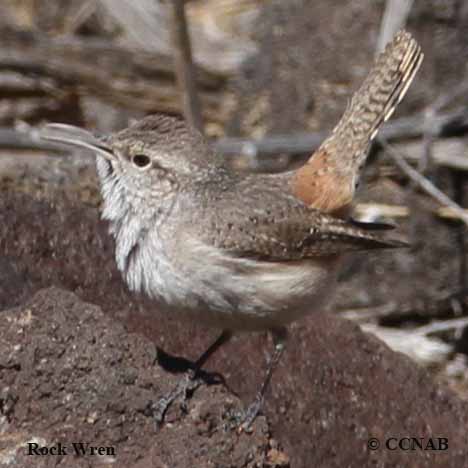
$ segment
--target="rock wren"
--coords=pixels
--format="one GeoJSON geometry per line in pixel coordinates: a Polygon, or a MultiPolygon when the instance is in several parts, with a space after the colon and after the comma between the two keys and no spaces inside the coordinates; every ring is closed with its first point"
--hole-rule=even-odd
{"type": "Polygon", "coordinates": [[[330,136],[300,169],[280,174],[239,174],[227,168],[199,133],[187,126],[183,120],[165,115],[149,116],[126,129],[106,137],[98,138],[83,129],[54,123],[43,130],[44,138],[88,148],[95,153],[103,200],[102,217],[108,221],[116,243],[115,259],[129,289],[149,296],[167,313],[191,315],[201,322],[221,328],[222,334],[195,364],[193,374],[156,406],[156,416],[161,421],[167,408],[175,398],[185,394],[197,372],[212,354],[237,330],[271,330],[275,344],[275,351],[269,364],[263,384],[254,402],[246,412],[244,427],[250,425],[260,409],[268,383],[284,348],[287,324],[321,308],[334,289],[334,282],[344,254],[351,251],[398,247],[404,244],[384,235],[380,225],[359,223],[348,218],[361,165],[364,164],[369,146],[383,122],[388,119],[404,95],[415,75],[423,56],[417,43],[406,31],[398,33],[378,59],[362,86],[352,98],[342,118],[330,136]]]}

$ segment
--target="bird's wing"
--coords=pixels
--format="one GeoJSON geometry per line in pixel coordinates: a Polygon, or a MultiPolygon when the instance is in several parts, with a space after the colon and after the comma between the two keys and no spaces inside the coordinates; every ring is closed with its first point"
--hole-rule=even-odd
{"type": "Polygon", "coordinates": [[[279,191],[269,193],[252,189],[251,192],[243,192],[241,204],[239,200],[228,200],[214,201],[205,212],[197,211],[197,219],[191,223],[191,228],[196,230],[196,236],[204,243],[216,247],[236,256],[259,259],[265,261],[294,261],[307,258],[328,256],[353,251],[401,247],[408,246],[404,242],[387,238],[381,226],[375,223],[366,224],[341,219],[308,207],[301,202],[279,191]]]}
{"type": "Polygon", "coordinates": [[[378,57],[372,69],[362,85],[352,98],[341,119],[333,131],[302,168],[297,171],[293,183],[294,194],[307,204],[323,211],[332,212],[350,203],[353,198],[359,170],[366,158],[369,146],[381,126],[392,114],[406,93],[423,59],[423,55],[419,45],[407,31],[400,31],[378,57]]]}

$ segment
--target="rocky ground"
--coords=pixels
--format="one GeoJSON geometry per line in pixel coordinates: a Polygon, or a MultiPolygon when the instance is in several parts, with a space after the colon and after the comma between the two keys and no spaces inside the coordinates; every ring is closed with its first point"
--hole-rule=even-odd
{"type": "MultiPolygon", "coordinates": [[[[92,158],[79,154],[58,158],[42,152],[2,148],[0,152],[0,467],[195,467],[463,467],[468,458],[466,385],[445,384],[432,369],[423,368],[335,312],[341,309],[393,306],[393,315],[377,318],[375,323],[404,330],[418,323],[429,324],[433,318],[451,319],[464,316],[466,303],[450,295],[460,287],[460,223],[435,218],[432,203],[386,165],[387,176],[379,173],[373,158],[364,182],[372,182],[361,200],[410,207],[410,216],[398,221],[398,229],[413,242],[410,250],[354,257],[342,275],[330,313],[312,315],[292,326],[286,354],[273,378],[263,416],[256,420],[251,433],[238,433],[236,421],[259,387],[272,344],[265,335],[238,335],[205,368],[223,377],[224,383],[205,384],[195,391],[185,407],[173,404],[162,427],[155,427],[150,405],[176,384],[181,375],[216,336],[217,331],[162,315],[152,303],[128,293],[115,267],[112,240],[99,216],[100,201],[92,158]],[[49,447],[62,445],[61,455],[27,455],[28,443],[49,447]],[[100,455],[75,456],[74,442],[102,448],[100,455]],[[428,449],[396,450],[397,441],[415,437],[428,449]],[[448,307],[437,302],[443,292],[449,294],[448,307]]],[[[262,55],[248,64],[230,84],[232,116],[224,123],[230,135],[263,135],[330,128],[344,109],[350,92],[362,79],[370,65],[385,2],[352,1],[345,8],[339,1],[268,1],[254,35],[262,55]]],[[[427,58],[417,81],[404,103],[403,113],[419,112],[466,77],[468,11],[461,1],[444,2],[443,8],[434,1],[416,1],[407,25],[421,43],[427,58]]],[[[91,110],[98,127],[119,125],[132,114],[99,105],[91,110]]],[[[431,177],[451,196],[455,196],[454,173],[445,168],[432,168],[431,177]]],[[[466,332],[443,334],[458,356],[466,356],[466,332]]],[[[84,98],[73,93],[73,105],[88,111],[92,97],[84,98]]],[[[95,16],[82,27],[84,37],[100,28],[95,16]]],[[[68,107],[67,121],[82,113],[68,107]]],[[[42,115],[33,105],[32,124],[42,115]]],[[[12,105],[19,114],[29,106],[12,105]]],[[[44,84],[40,93],[51,91],[44,84]]],[[[29,98],[23,89],[21,99],[29,98]]]]}

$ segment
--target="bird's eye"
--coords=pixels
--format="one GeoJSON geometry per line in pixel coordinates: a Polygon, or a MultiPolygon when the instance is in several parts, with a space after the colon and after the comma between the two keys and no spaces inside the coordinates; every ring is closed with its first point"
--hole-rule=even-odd
{"type": "Polygon", "coordinates": [[[132,161],[135,166],[141,169],[145,169],[149,167],[151,165],[151,161],[150,157],[144,154],[137,154],[132,157],[132,161]]]}

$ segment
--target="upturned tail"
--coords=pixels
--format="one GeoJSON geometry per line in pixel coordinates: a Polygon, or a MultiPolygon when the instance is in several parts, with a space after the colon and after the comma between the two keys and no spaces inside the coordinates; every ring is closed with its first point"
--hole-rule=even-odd
{"type": "Polygon", "coordinates": [[[322,144],[305,165],[297,171],[293,179],[293,190],[295,195],[309,205],[326,212],[336,212],[349,205],[353,198],[359,175],[359,170],[365,162],[369,147],[381,126],[391,115],[406,93],[423,59],[423,55],[418,44],[407,31],[400,31],[378,57],[372,69],[362,85],[352,98],[343,116],[331,134],[322,144]]]}

